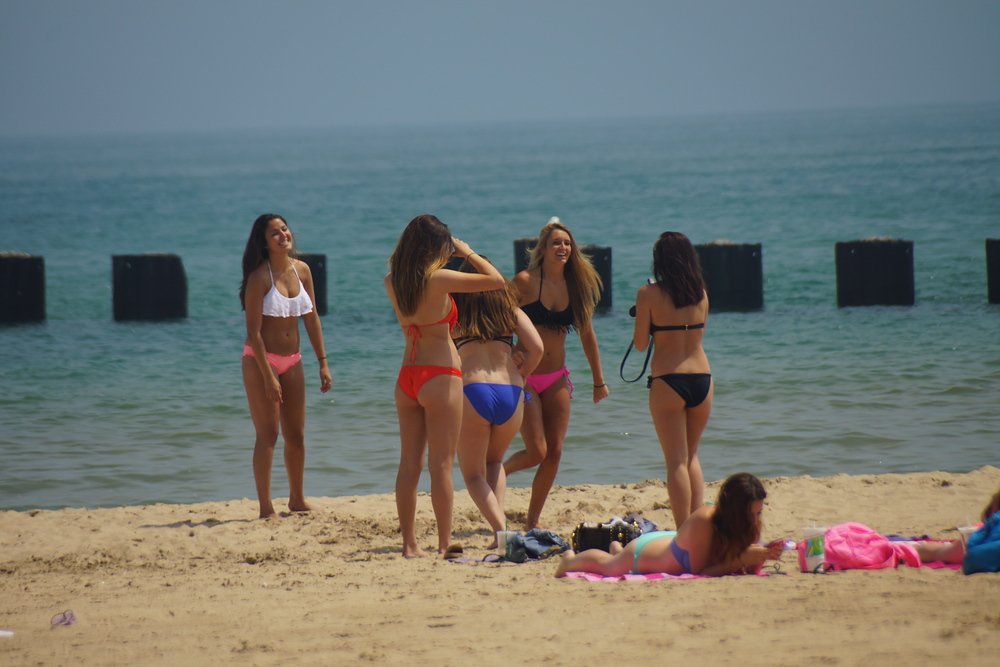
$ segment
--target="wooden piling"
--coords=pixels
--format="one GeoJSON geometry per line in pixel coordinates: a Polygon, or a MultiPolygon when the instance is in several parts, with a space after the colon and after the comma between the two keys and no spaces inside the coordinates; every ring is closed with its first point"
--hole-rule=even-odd
{"type": "Polygon", "coordinates": [[[914,305],[914,282],[913,241],[882,238],[871,238],[863,240],[835,243],[838,307],[881,305],[914,305]]]}

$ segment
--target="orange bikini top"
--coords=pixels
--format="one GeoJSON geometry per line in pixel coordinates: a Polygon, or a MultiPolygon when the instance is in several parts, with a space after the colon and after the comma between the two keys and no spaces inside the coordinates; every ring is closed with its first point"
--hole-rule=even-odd
{"type": "Polygon", "coordinates": [[[427,324],[410,324],[406,326],[405,331],[407,337],[413,338],[413,343],[411,350],[410,361],[413,362],[415,358],[416,341],[422,338],[421,329],[425,327],[434,326],[439,324],[448,323],[449,327],[449,332],[454,329],[458,322],[458,310],[457,305],[453,297],[449,293],[449,298],[451,305],[449,312],[441,319],[435,322],[427,324]]]}

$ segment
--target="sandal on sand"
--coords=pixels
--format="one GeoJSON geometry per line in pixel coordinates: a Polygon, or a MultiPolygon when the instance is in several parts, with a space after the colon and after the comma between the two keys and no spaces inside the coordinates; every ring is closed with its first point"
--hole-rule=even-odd
{"type": "Polygon", "coordinates": [[[454,543],[448,546],[443,556],[444,559],[449,560],[460,558],[463,554],[464,551],[461,545],[462,544],[454,543]]]}

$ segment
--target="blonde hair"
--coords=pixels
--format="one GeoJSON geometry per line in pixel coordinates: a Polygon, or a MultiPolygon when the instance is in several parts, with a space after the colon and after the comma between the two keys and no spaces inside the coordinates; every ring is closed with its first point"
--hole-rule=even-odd
{"type": "Polygon", "coordinates": [[[571,231],[554,215],[540,231],[536,245],[530,252],[528,265],[529,269],[541,267],[549,240],[553,232],[557,230],[563,231],[570,237],[571,245],[570,256],[565,268],[565,276],[570,299],[570,304],[574,317],[574,326],[579,330],[589,325],[603,288],[603,282],[587,255],[581,251],[571,231]]]}
{"type": "Polygon", "coordinates": [[[453,251],[452,238],[448,227],[433,215],[423,214],[412,219],[402,233],[388,262],[392,285],[398,309],[402,315],[409,316],[414,314],[421,301],[429,276],[435,271],[445,266],[453,251]]]}
{"type": "MultiPolygon", "coordinates": [[[[512,283],[508,282],[503,288],[484,292],[458,293],[453,295],[459,312],[458,323],[454,333],[455,337],[466,337],[484,341],[512,333],[517,325],[516,311],[519,306],[519,295],[512,283]]],[[[477,273],[476,269],[466,260],[458,270],[468,273],[477,273]]],[[[490,261],[487,257],[480,255],[486,261],[490,261]]]]}

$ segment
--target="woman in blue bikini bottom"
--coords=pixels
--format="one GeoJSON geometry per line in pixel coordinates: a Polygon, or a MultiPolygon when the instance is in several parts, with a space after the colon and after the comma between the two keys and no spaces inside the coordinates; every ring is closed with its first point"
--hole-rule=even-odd
{"type": "MultiPolygon", "coordinates": [[[[463,382],[464,404],[458,447],[459,463],[468,493],[494,532],[506,529],[506,518],[503,508],[506,480],[502,463],[505,452],[520,428],[526,394],[524,388],[525,378],[536,366],[543,353],[542,341],[528,318],[518,306],[517,293],[508,285],[507,289],[455,295],[459,313],[457,325],[452,335],[461,360],[463,382]]],[[[467,262],[459,269],[464,272],[471,270],[467,262]]]]}
{"type": "Polygon", "coordinates": [[[672,575],[695,574],[714,576],[759,570],[765,561],[780,559],[785,540],[779,539],[764,545],[758,543],[762,526],[761,516],[766,493],[759,479],[748,473],[736,473],[723,483],[715,505],[705,505],[690,515],[677,532],[659,531],[644,534],[624,546],[614,541],[610,553],[595,548],[576,554],[571,550],[564,553],[556,572],[558,578],[569,572],[587,572],[608,576],[619,576],[629,573],[664,573],[672,575]]]}

